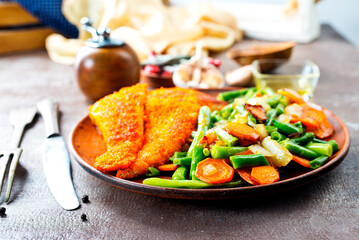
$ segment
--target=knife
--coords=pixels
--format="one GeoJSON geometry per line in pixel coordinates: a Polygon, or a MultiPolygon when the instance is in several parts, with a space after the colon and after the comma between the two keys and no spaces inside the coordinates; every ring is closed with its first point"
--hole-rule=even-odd
{"type": "Polygon", "coordinates": [[[38,103],[37,107],[44,120],[47,137],[42,147],[42,161],[47,183],[52,194],[58,203],[66,210],[74,210],[80,206],[71,178],[70,163],[70,157],[64,140],[59,131],[58,122],[58,114],[59,104],[49,99],[45,99],[38,103]]]}

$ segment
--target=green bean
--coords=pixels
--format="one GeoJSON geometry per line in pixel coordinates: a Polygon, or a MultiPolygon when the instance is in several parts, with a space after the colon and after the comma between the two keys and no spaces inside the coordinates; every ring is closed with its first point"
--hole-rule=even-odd
{"type": "Polygon", "coordinates": [[[303,134],[303,136],[296,138],[291,139],[291,141],[299,145],[304,145],[308,143],[314,139],[314,134],[311,132],[307,132],[303,134]]]}
{"type": "Polygon", "coordinates": [[[247,100],[253,97],[257,90],[254,88],[250,89],[249,89],[245,95],[244,98],[247,100]]]}
{"type": "Polygon", "coordinates": [[[252,114],[248,113],[247,118],[248,125],[254,128],[256,126],[257,122],[255,118],[252,114]]]}
{"type": "Polygon", "coordinates": [[[272,132],[277,131],[278,131],[278,128],[277,128],[273,126],[265,126],[267,131],[268,135],[271,135],[272,132]]]}
{"type": "Polygon", "coordinates": [[[242,117],[246,116],[248,113],[248,112],[244,107],[243,105],[237,105],[232,112],[229,118],[227,119],[232,120],[236,117],[235,116],[239,114],[242,117]]]}
{"type": "Polygon", "coordinates": [[[246,183],[242,180],[233,181],[229,182],[220,184],[209,184],[199,180],[173,180],[158,178],[148,178],[143,181],[143,184],[155,186],[159,187],[178,188],[198,189],[207,188],[229,188],[238,187],[243,185],[246,183]]]}
{"type": "Polygon", "coordinates": [[[216,111],[216,110],[212,112],[211,115],[211,121],[214,122],[218,122],[223,119],[218,111],[216,111]]]}
{"type": "Polygon", "coordinates": [[[173,158],[177,158],[186,157],[187,153],[188,152],[175,152],[173,156],[171,157],[173,158]]]}
{"type": "Polygon", "coordinates": [[[238,90],[223,92],[217,95],[218,100],[225,101],[232,101],[236,98],[244,96],[251,88],[248,88],[244,89],[238,90]]]}
{"type": "Polygon", "coordinates": [[[263,89],[263,92],[268,95],[275,95],[276,94],[274,90],[271,88],[267,87],[263,89]]]}
{"type": "Polygon", "coordinates": [[[302,123],[299,121],[293,124],[293,125],[299,129],[300,129],[301,133],[302,132],[303,134],[304,130],[302,123]]]}
{"type": "Polygon", "coordinates": [[[157,169],[153,167],[149,167],[148,170],[148,171],[145,175],[145,176],[150,177],[152,177],[160,175],[160,171],[157,169]]]}
{"type": "Polygon", "coordinates": [[[275,94],[271,96],[264,101],[272,107],[276,106],[279,102],[281,100],[282,96],[277,94],[275,94]]]}
{"type": "Polygon", "coordinates": [[[198,119],[198,130],[203,131],[205,135],[208,130],[211,122],[211,112],[210,108],[206,106],[202,106],[199,112],[198,119]]]}
{"type": "Polygon", "coordinates": [[[238,139],[235,137],[226,132],[224,129],[218,126],[214,128],[214,132],[221,140],[225,142],[226,146],[230,146],[228,147],[234,146],[238,143],[238,139]]]}
{"type": "Polygon", "coordinates": [[[187,157],[192,157],[193,153],[193,148],[196,146],[198,146],[199,142],[206,133],[211,123],[211,110],[206,106],[202,106],[199,112],[198,119],[198,123],[197,132],[193,139],[193,140],[189,148],[187,153],[187,157]]]}
{"type": "Polygon", "coordinates": [[[339,147],[336,141],[334,140],[333,139],[327,142],[327,141],[322,140],[315,138],[311,141],[313,141],[313,143],[327,143],[331,144],[333,149],[333,153],[336,153],[339,149],[339,147]]]}
{"type": "Polygon", "coordinates": [[[330,157],[333,155],[333,148],[331,144],[327,143],[308,143],[305,147],[311,150],[320,154],[320,155],[324,155],[330,157]]]}
{"type": "Polygon", "coordinates": [[[235,155],[230,157],[230,160],[234,169],[236,169],[244,167],[249,167],[258,166],[269,165],[269,164],[265,157],[261,154],[252,154],[250,155],[235,155]]]}
{"type": "Polygon", "coordinates": [[[192,131],[191,134],[191,138],[194,139],[197,133],[197,131],[192,131]]]}
{"type": "Polygon", "coordinates": [[[278,113],[277,109],[272,109],[268,110],[268,111],[266,115],[267,117],[266,124],[264,125],[268,126],[271,126],[273,122],[275,117],[276,117],[278,113]]]}
{"type": "Polygon", "coordinates": [[[289,99],[288,98],[283,96],[281,100],[279,101],[280,103],[281,104],[285,107],[289,105],[289,99]]]}
{"type": "Polygon", "coordinates": [[[288,139],[287,139],[280,142],[281,145],[286,148],[292,153],[301,157],[311,160],[316,158],[320,156],[320,154],[297,144],[288,139]]]}
{"type": "Polygon", "coordinates": [[[185,180],[188,173],[188,168],[186,166],[182,166],[178,168],[177,168],[175,172],[174,172],[172,176],[172,180],[185,180]]]}
{"type": "Polygon", "coordinates": [[[309,166],[313,169],[316,169],[325,164],[329,159],[329,157],[327,156],[321,156],[317,158],[316,158],[313,160],[309,162],[309,166]]]}
{"type": "Polygon", "coordinates": [[[192,142],[189,149],[188,148],[187,157],[192,157],[193,153],[194,147],[199,145],[199,141],[203,138],[204,134],[204,131],[202,130],[197,132],[195,137],[192,142]]]}
{"type": "Polygon", "coordinates": [[[273,120],[273,123],[275,127],[277,127],[279,132],[287,136],[291,134],[299,133],[303,132],[299,128],[291,124],[277,121],[278,120],[273,120]]]}
{"type": "Polygon", "coordinates": [[[210,155],[210,150],[208,148],[204,148],[203,151],[203,153],[205,157],[209,157],[210,155]]]}
{"type": "Polygon", "coordinates": [[[179,158],[173,158],[173,164],[178,165],[185,166],[189,167],[190,165],[191,167],[192,157],[181,157],[179,158]]]}
{"type": "Polygon", "coordinates": [[[213,146],[210,151],[211,153],[211,157],[217,159],[226,159],[236,154],[244,151],[248,149],[247,147],[229,147],[217,146],[213,146]]]}
{"type": "Polygon", "coordinates": [[[276,131],[273,131],[270,135],[272,140],[278,141],[278,142],[287,139],[285,138],[287,137],[282,134],[276,131]]]}
{"type": "Polygon", "coordinates": [[[204,148],[200,146],[195,146],[194,149],[191,164],[189,176],[190,179],[196,179],[195,174],[195,173],[197,166],[198,163],[206,158],[204,154],[203,153],[204,148]]]}
{"type": "Polygon", "coordinates": [[[277,112],[277,115],[280,115],[284,113],[285,112],[283,104],[279,103],[276,108],[277,112]]]}

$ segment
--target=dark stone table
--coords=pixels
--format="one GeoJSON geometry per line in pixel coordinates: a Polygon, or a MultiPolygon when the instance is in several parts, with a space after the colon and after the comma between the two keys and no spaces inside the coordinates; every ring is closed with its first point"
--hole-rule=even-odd
{"type": "MultiPolygon", "coordinates": [[[[56,203],[47,186],[41,163],[41,145],[46,135],[42,119],[37,118],[35,122],[26,132],[21,145],[24,150],[17,170],[10,204],[4,204],[4,192],[0,198],[0,207],[7,207],[7,216],[0,219],[0,239],[359,239],[359,233],[359,93],[359,50],[350,44],[329,26],[323,26],[320,39],[310,44],[295,47],[293,59],[310,59],[320,66],[321,76],[315,95],[315,102],[329,109],[339,116],[348,126],[351,136],[351,148],[346,158],[341,165],[319,180],[294,190],[262,198],[242,200],[212,201],[196,201],[165,199],[138,194],[118,189],[104,183],[88,174],[76,163],[72,161],[73,179],[79,197],[88,194],[91,202],[74,211],[65,211],[56,203]],[[89,220],[83,223],[80,216],[85,213],[89,220]]],[[[62,133],[67,140],[74,125],[87,114],[88,103],[78,89],[75,79],[73,67],[61,65],[51,62],[45,51],[0,57],[0,147],[5,149],[11,138],[13,129],[8,121],[8,112],[16,107],[33,106],[40,100],[46,97],[52,97],[60,102],[62,133]]],[[[228,63],[228,68],[236,65],[228,63]]]]}

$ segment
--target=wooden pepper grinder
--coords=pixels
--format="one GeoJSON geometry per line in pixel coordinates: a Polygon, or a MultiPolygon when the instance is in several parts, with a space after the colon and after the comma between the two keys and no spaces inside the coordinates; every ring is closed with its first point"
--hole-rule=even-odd
{"type": "Polygon", "coordinates": [[[133,85],[139,82],[140,74],[140,64],[136,54],[131,47],[127,45],[124,41],[112,39],[110,37],[110,31],[108,28],[96,29],[92,27],[92,21],[88,18],[82,18],[81,21],[82,27],[92,35],[92,39],[87,40],[84,46],[78,51],[75,62],[75,67],[77,74],[78,85],[82,91],[90,100],[95,101],[124,87],[133,85]]]}

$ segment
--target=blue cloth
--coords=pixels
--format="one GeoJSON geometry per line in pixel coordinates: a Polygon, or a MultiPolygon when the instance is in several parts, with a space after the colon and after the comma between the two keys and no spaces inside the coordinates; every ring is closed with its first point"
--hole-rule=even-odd
{"type": "Polygon", "coordinates": [[[42,23],[50,27],[56,31],[69,38],[78,38],[78,29],[73,25],[66,20],[61,11],[62,0],[14,0],[18,3],[24,7],[28,11],[33,15],[37,17],[42,23]]]}

